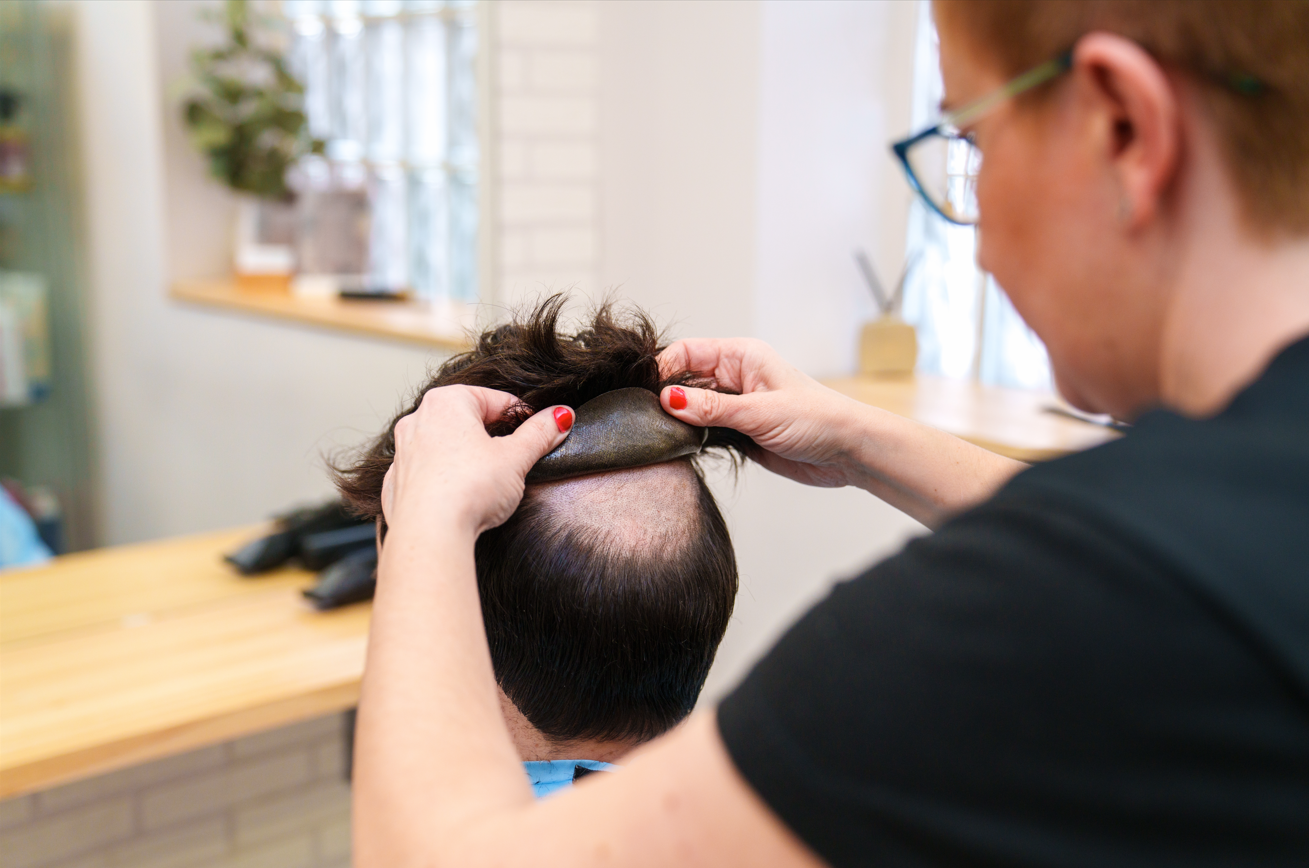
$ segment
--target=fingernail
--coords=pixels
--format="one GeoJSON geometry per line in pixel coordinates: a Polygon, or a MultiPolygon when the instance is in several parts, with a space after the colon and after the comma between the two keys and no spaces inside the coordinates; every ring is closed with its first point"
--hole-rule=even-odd
{"type": "Polygon", "coordinates": [[[686,409],[688,403],[685,392],[681,387],[671,387],[669,397],[669,404],[672,409],[677,410],[681,410],[686,409]]]}
{"type": "Polygon", "coordinates": [[[564,433],[570,430],[573,424],[574,418],[573,413],[568,407],[558,407],[552,412],[559,431],[564,433]]]}

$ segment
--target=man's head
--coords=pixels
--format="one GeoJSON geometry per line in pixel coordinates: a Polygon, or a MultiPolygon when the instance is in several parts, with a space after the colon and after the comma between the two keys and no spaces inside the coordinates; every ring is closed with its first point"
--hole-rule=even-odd
{"type": "MultiPolygon", "coordinates": [[[[474,553],[483,613],[497,682],[529,722],[551,741],[645,741],[679,722],[693,707],[730,618],[737,588],[737,569],[727,529],[694,457],[530,485],[518,510],[504,525],[481,534],[474,553]]],[[[381,481],[394,456],[394,422],[413,411],[428,389],[458,383],[497,389],[518,396],[523,406],[488,429],[494,436],[509,433],[534,412],[554,404],[578,405],[619,388],[642,388],[656,394],[669,383],[700,385],[691,373],[661,378],[656,358],[661,348],[657,330],[645,315],[617,316],[608,304],[596,310],[586,327],[571,336],[558,332],[563,298],[556,295],[522,318],[483,334],[473,350],[448,360],[421,388],[413,401],[356,461],[337,470],[337,483],[348,504],[362,516],[379,517],[381,481]]],[[[739,434],[712,429],[705,448],[739,454],[749,445],[739,434]]]]}

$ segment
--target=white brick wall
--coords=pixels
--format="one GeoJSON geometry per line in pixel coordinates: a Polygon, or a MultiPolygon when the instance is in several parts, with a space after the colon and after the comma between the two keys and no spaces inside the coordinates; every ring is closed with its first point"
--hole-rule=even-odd
{"type": "Polygon", "coordinates": [[[594,0],[505,0],[494,5],[494,110],[498,167],[495,183],[500,286],[496,300],[511,305],[551,290],[575,287],[589,294],[596,294],[599,268],[598,151],[598,12],[594,0]]]}
{"type": "Polygon", "coordinates": [[[0,863],[6,868],[182,868],[189,866],[221,866],[225,868],[332,868],[350,864],[350,793],[344,775],[345,741],[342,715],[333,715],[17,798],[0,801],[0,863]]]}

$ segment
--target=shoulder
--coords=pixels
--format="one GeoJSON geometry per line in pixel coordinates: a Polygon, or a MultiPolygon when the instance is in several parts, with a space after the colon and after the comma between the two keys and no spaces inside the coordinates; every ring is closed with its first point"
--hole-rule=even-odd
{"type": "MultiPolygon", "coordinates": [[[[1235,496],[1253,505],[1281,506],[1278,501],[1286,492],[1304,492],[1309,484],[1309,419],[1231,412],[1212,419],[1191,420],[1164,410],[1147,414],[1124,438],[1084,452],[1035,466],[1022,473],[1000,492],[997,503],[1010,498],[1057,498],[1072,507],[1131,515],[1134,524],[1152,525],[1150,510],[1163,509],[1161,517],[1190,515],[1193,520],[1225,513],[1224,500],[1235,496]]],[[[1309,508],[1309,502],[1297,497],[1299,509],[1309,508]]]]}
{"type": "Polygon", "coordinates": [[[1021,861],[1022,829],[1037,818],[1052,835],[1045,844],[1072,853],[1104,844],[1103,862],[1118,861],[1123,828],[1140,847],[1205,858],[1279,840],[1302,854],[1308,778],[1276,771],[1309,768],[1309,580],[1309,400],[1287,400],[1288,388],[1306,399],[1306,388],[1284,378],[1278,389],[1252,389],[1217,419],[1199,421],[1153,413],[1120,441],[1023,472],[992,499],[835,589],[794,626],[719,709],[719,728],[734,763],[770,806],[832,864],[861,864],[870,852],[912,854],[924,863],[961,864],[988,852],[993,862],[1021,861]],[[1125,817],[1123,793],[1152,792],[1125,817]],[[1142,828],[1167,839],[1146,844],[1142,828]],[[1187,834],[1166,835],[1180,821],[1187,834]],[[999,840],[1020,848],[1000,853],[999,840]]]}
{"type": "MultiPolygon", "coordinates": [[[[733,762],[772,808],[833,864],[860,864],[860,854],[909,850],[945,864],[966,864],[998,839],[1021,844],[1013,826],[1040,817],[1049,828],[1081,829],[1061,842],[1072,852],[1119,822],[1123,790],[1149,778],[1159,800],[1137,812],[1144,828],[1177,816],[1217,818],[1192,837],[1168,842],[1198,857],[1208,847],[1242,839],[1269,815],[1256,806],[1280,785],[1261,771],[1274,753],[1281,768],[1308,768],[1309,656],[1306,645],[1309,600],[1296,598],[1309,554],[1292,566],[1279,558],[1307,543],[1270,518],[1285,483],[1276,473],[1198,466],[1197,458],[1214,454],[1210,434],[1173,417],[1146,424],[1119,444],[1027,471],[995,498],[836,588],[789,631],[719,709],[719,726],[733,762]],[[1263,515],[1272,556],[1251,548],[1245,521],[1218,521],[1236,498],[1263,515]],[[1225,725],[1232,719],[1259,721],[1259,733],[1225,725]],[[1210,804],[1203,811],[1188,802],[1198,786],[1210,804]],[[1236,555],[1227,551],[1244,551],[1247,569],[1232,569],[1236,555]]],[[[1287,814],[1269,825],[1268,834],[1305,844],[1287,814]]],[[[1309,804],[1309,789],[1295,785],[1295,805],[1309,804]]],[[[1017,850],[993,861],[1021,861],[1017,850]]]]}
{"type": "Polygon", "coordinates": [[[1193,420],[1162,412],[1150,414],[1123,440],[1023,472],[969,521],[1020,511],[1028,527],[1076,523],[1086,539],[1096,538],[1108,550],[1125,549],[1154,573],[1200,601],[1309,694],[1309,525],[1309,413],[1294,400],[1270,401],[1253,388],[1226,412],[1210,420],[1193,420]]]}
{"type": "Polygon", "coordinates": [[[1171,546],[1170,557],[1205,549],[1204,558],[1231,567],[1230,557],[1239,558],[1241,570],[1251,565],[1241,540],[1250,533],[1264,544],[1277,535],[1274,558],[1255,556],[1255,563],[1283,562],[1289,550],[1305,554],[1303,535],[1291,532],[1309,521],[1309,348],[1309,338],[1285,350],[1254,383],[1241,392],[1225,410],[1212,418],[1190,419],[1162,409],[1147,414],[1122,439],[1082,453],[1034,467],[1016,477],[996,498],[996,504],[1012,500],[1049,503],[1109,526],[1115,534],[1157,546],[1171,546]]]}

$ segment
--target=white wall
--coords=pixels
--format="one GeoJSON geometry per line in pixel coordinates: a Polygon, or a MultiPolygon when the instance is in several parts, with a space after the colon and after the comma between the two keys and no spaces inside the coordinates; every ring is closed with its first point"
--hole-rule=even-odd
{"type": "Polygon", "coordinates": [[[905,248],[905,227],[911,193],[889,151],[888,142],[904,134],[910,122],[915,4],[911,2],[847,2],[840,0],[770,0],[762,4],[759,131],[755,332],[795,364],[815,376],[846,375],[853,371],[858,330],[875,312],[871,294],[860,277],[853,258],[855,248],[865,248],[889,289],[900,270],[905,248]]]}
{"type": "MultiPolygon", "coordinates": [[[[902,257],[908,196],[886,151],[886,141],[908,125],[914,2],[689,2],[682,0],[631,0],[600,5],[600,122],[602,283],[652,311],[680,337],[750,335],[765,338],[796,365],[817,376],[852,370],[855,333],[871,309],[850,255],[864,245],[884,273],[895,273],[902,257]]],[[[749,467],[738,481],[716,473],[711,482],[728,519],[740,561],[742,587],[733,621],[705,691],[707,702],[721,696],[797,615],[839,578],[892,551],[922,526],[860,491],[809,489],[749,467]]]]}
{"type": "Polygon", "coordinates": [[[585,0],[505,0],[492,5],[493,70],[494,186],[498,224],[492,229],[497,245],[499,283],[489,295],[498,303],[513,307],[550,290],[574,287],[587,292],[597,286],[600,239],[597,139],[598,6],[585,0]]]}
{"type": "Polygon", "coordinates": [[[600,122],[603,234],[602,282],[674,326],[676,336],[750,334],[753,304],[755,240],[754,230],[760,7],[758,2],[702,3],[691,0],[634,0],[601,5],[601,61],[600,122]]]}

